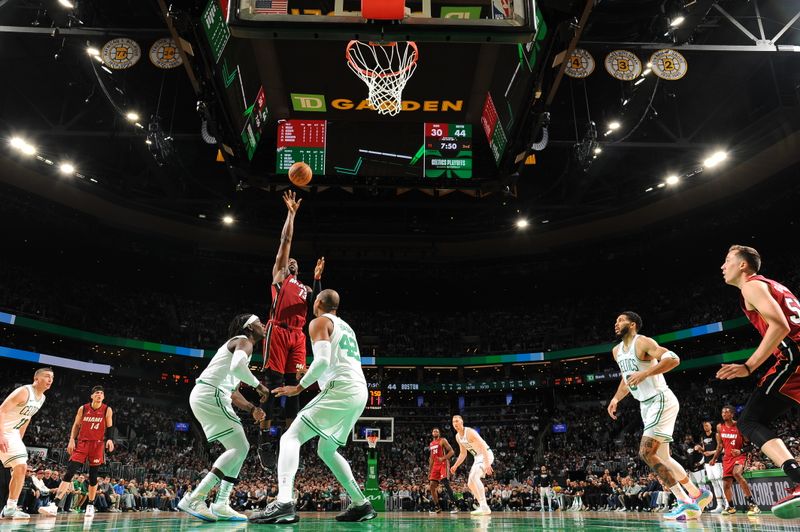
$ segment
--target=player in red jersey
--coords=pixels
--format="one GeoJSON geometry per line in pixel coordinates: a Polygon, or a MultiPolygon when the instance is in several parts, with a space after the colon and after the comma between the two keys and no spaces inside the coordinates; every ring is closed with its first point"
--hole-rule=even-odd
{"type": "Polygon", "coordinates": [[[762,336],[762,341],[752,355],[742,364],[723,364],[717,374],[719,379],[730,379],[749,376],[767,361],[772,354],[775,358],[775,363],[760,379],[739,417],[738,426],[744,436],[755,445],[777,465],[781,467],[794,484],[787,496],[773,505],[772,511],[775,516],[782,518],[800,517],[800,467],[782,440],[770,426],[776,419],[800,403],[800,348],[800,300],[782,284],[757,274],[761,266],[761,256],[752,246],[732,245],[721,268],[725,282],[740,289],[740,304],[745,314],[762,336]]]}
{"type": "Polygon", "coordinates": [[[72,486],[72,479],[76,472],[88,461],[89,465],[89,477],[88,500],[85,517],[89,518],[93,516],[95,511],[93,503],[97,492],[98,472],[99,468],[104,462],[104,451],[113,452],[114,448],[114,442],[112,437],[113,417],[113,411],[108,405],[104,404],[104,388],[100,386],[92,387],[91,402],[79,407],[71,431],[67,449],[70,454],[70,461],[57,492],[54,502],[57,506],[68,488],[72,486]]]}
{"type": "MultiPolygon", "coordinates": [[[[449,461],[455,454],[453,449],[447,440],[440,436],[440,430],[436,427],[432,431],[433,440],[429,444],[430,457],[429,460],[429,471],[430,491],[434,502],[434,506],[429,513],[440,513],[441,509],[438,492],[438,487],[440,482],[448,493],[452,504],[455,504],[455,499],[448,481],[449,461]]],[[[450,513],[456,511],[454,506],[450,513]]]]}
{"type": "Polygon", "coordinates": [[[754,500],[748,484],[742,475],[746,462],[746,455],[743,451],[744,439],[734,419],[735,408],[730,405],[725,405],[722,410],[721,414],[723,422],[717,425],[716,437],[717,445],[715,453],[710,462],[711,466],[715,465],[719,457],[720,453],[724,451],[723,464],[724,495],[728,503],[728,508],[721,513],[731,515],[736,513],[732,493],[733,479],[737,481],[745,496],[748,507],[747,515],[756,515],[760,513],[760,509],[754,500]]]}
{"type": "MultiPolygon", "coordinates": [[[[265,384],[270,390],[285,386],[293,386],[305,368],[306,352],[306,336],[303,331],[308,311],[308,301],[314,301],[313,294],[321,292],[321,278],[325,263],[324,257],[318,259],[314,272],[314,285],[313,290],[298,280],[298,262],[289,256],[294,228],[294,219],[302,201],[297,199],[293,191],[286,191],[282,197],[287,209],[287,217],[281,233],[280,244],[272,272],[273,276],[271,288],[272,301],[264,342],[264,360],[265,384]]],[[[262,468],[269,469],[275,465],[276,455],[276,442],[272,442],[268,436],[278,400],[274,394],[268,394],[265,407],[266,417],[261,423],[257,452],[262,468]]],[[[286,428],[290,426],[299,409],[298,397],[285,397],[286,428]]]]}

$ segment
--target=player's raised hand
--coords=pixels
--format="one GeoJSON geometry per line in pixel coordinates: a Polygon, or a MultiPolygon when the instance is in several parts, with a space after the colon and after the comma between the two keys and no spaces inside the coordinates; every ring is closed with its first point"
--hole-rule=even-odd
{"type": "Polygon", "coordinates": [[[716,377],[721,380],[726,380],[745,377],[749,376],[751,373],[747,368],[745,364],[722,364],[721,369],[717,371],[716,377]]]}
{"type": "Polygon", "coordinates": [[[314,269],[314,279],[321,279],[322,274],[324,270],[325,264],[325,259],[326,258],[322,257],[318,259],[314,269]]]}
{"type": "Polygon", "coordinates": [[[610,417],[615,420],[617,419],[616,412],[618,403],[617,399],[612,398],[607,408],[607,411],[610,417]]]}
{"type": "Polygon", "coordinates": [[[68,443],[67,450],[69,454],[72,454],[74,452],[75,448],[75,440],[72,438],[70,438],[68,443]]]}
{"type": "Polygon", "coordinates": [[[283,200],[287,208],[290,213],[295,214],[299,208],[302,201],[302,199],[296,199],[295,192],[291,190],[287,190],[283,195],[283,200]]]}
{"type": "Polygon", "coordinates": [[[109,452],[113,452],[114,450],[114,442],[110,439],[106,441],[106,450],[109,452]]]}

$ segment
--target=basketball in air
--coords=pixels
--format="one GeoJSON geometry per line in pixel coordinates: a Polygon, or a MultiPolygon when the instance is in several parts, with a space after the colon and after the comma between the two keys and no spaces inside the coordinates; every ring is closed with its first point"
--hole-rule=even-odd
{"type": "Polygon", "coordinates": [[[306,186],[311,182],[313,175],[312,171],[309,165],[304,162],[295,162],[290,168],[288,173],[289,179],[295,186],[306,186]]]}

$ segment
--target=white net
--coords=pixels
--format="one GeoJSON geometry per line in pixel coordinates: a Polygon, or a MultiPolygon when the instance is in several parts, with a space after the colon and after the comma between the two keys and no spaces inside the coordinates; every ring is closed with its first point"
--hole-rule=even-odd
{"type": "Polygon", "coordinates": [[[347,45],[347,61],[350,68],[369,88],[368,101],[379,114],[386,114],[394,116],[402,110],[402,92],[409,79],[413,74],[417,66],[418,52],[416,44],[411,41],[385,43],[365,42],[354,40],[347,45]]]}

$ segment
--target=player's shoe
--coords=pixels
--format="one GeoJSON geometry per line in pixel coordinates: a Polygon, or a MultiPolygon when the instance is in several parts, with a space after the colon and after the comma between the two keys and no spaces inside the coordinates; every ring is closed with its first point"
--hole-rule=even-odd
{"type": "Polygon", "coordinates": [[[346,510],[335,517],[336,521],[349,522],[360,522],[374,519],[377,515],[370,501],[366,500],[362,505],[356,505],[351,503],[346,510]]]}
{"type": "Polygon", "coordinates": [[[94,517],[95,515],[95,509],[93,504],[87,504],[84,517],[86,519],[90,519],[94,517]]]}
{"type": "Polygon", "coordinates": [[[192,497],[188,492],[178,503],[178,509],[202,520],[212,522],[218,521],[217,518],[206,505],[204,500],[196,499],[192,497]]]}
{"type": "Polygon", "coordinates": [[[757,504],[751,504],[748,506],[747,515],[749,516],[753,516],[757,515],[761,513],[761,510],[757,504]]]}
{"type": "Polygon", "coordinates": [[[450,514],[455,514],[459,513],[459,509],[457,507],[454,507],[450,510],[450,514]]]}
{"type": "Polygon", "coordinates": [[[19,508],[18,507],[10,508],[6,505],[0,512],[0,517],[4,518],[8,518],[16,520],[26,519],[30,519],[30,515],[26,513],[19,508]]]}
{"type": "Polygon", "coordinates": [[[774,516],[783,519],[791,519],[800,517],[800,483],[793,488],[787,488],[788,495],[772,506],[771,510],[774,516]]]}
{"type": "Polygon", "coordinates": [[[434,514],[441,513],[442,509],[438,507],[434,507],[430,509],[428,513],[430,514],[434,514]]]}
{"type": "Polygon", "coordinates": [[[261,430],[258,435],[257,454],[262,469],[266,471],[272,470],[275,467],[277,458],[277,454],[274,443],[269,440],[269,432],[265,430],[261,430]]]}
{"type": "Polygon", "coordinates": [[[723,507],[719,500],[718,500],[716,505],[714,509],[711,510],[707,513],[714,514],[722,514],[723,512],[723,507]]]}
{"type": "Polygon", "coordinates": [[[488,506],[484,506],[470,512],[471,517],[472,516],[478,516],[489,515],[491,514],[491,510],[488,506]]]}
{"type": "Polygon", "coordinates": [[[299,517],[295,512],[295,506],[294,502],[289,502],[283,503],[276,500],[267,505],[266,510],[252,513],[249,518],[249,522],[259,524],[287,524],[294,523],[299,521],[299,517]]]}
{"type": "Polygon", "coordinates": [[[737,513],[736,507],[730,506],[729,507],[723,510],[722,514],[725,515],[733,515],[737,513]]]}
{"type": "Polygon", "coordinates": [[[43,506],[38,509],[38,513],[44,515],[52,516],[56,516],[58,512],[58,507],[55,503],[51,502],[47,506],[43,506]]]}
{"type": "Polygon", "coordinates": [[[700,490],[700,494],[694,501],[694,503],[697,504],[701,512],[713,501],[713,494],[707,488],[703,488],[700,490]]]}
{"type": "Polygon", "coordinates": [[[676,508],[670,512],[664,514],[664,518],[668,520],[685,521],[698,519],[701,514],[699,506],[694,503],[686,503],[680,502],[676,508]]]}
{"type": "Polygon", "coordinates": [[[227,502],[215,503],[210,504],[210,511],[221,521],[247,521],[248,517],[245,515],[236,511],[227,502]]]}

